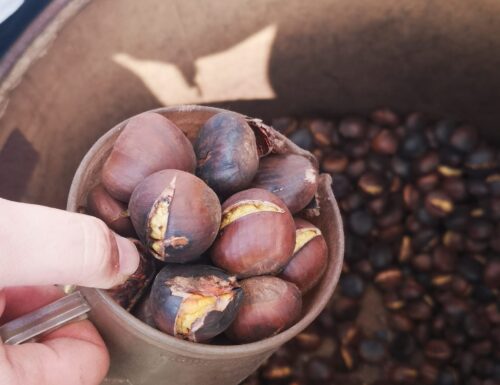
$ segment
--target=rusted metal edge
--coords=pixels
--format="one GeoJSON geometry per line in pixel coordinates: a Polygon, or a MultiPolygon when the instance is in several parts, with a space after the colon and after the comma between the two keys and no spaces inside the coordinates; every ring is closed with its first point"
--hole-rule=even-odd
{"type": "Polygon", "coordinates": [[[92,0],[53,0],[30,24],[9,49],[0,62],[0,117],[2,116],[7,106],[9,93],[19,84],[23,76],[29,68],[34,62],[45,54],[59,32],[66,24],[70,20],[84,8],[92,0]]]}

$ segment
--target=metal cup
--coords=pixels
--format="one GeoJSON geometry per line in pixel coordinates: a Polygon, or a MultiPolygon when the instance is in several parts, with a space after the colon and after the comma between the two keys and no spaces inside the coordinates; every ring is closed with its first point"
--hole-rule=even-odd
{"type": "MultiPolygon", "coordinates": [[[[227,346],[199,344],[181,340],[165,334],[145,324],[115,303],[105,291],[91,288],[79,288],[92,308],[90,317],[107,343],[111,357],[111,367],[104,384],[156,385],[236,385],[248,376],[277,349],[307,327],[321,312],[329,300],[336,286],[341,271],[344,247],[343,227],[339,210],[331,189],[331,179],[329,175],[321,174],[318,190],[319,216],[318,211],[306,217],[323,231],[329,250],[329,263],[321,282],[305,297],[302,317],[295,325],[277,335],[254,343],[227,346]]],[[[67,210],[76,211],[85,204],[88,191],[99,182],[101,168],[126,120],[103,135],[92,147],[81,162],[72,182],[67,204],[67,210]]],[[[154,111],[172,120],[192,141],[196,137],[198,130],[209,117],[224,110],[215,108],[199,106],[164,107],[154,111]]],[[[301,149],[279,133],[275,132],[277,145],[275,151],[282,153],[297,153],[312,158],[311,154],[301,149]]]]}

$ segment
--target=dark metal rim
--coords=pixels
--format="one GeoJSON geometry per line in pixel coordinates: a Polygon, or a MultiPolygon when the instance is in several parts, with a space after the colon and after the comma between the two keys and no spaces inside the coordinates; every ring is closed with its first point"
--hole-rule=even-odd
{"type": "MultiPolygon", "coordinates": [[[[44,31],[63,10],[71,3],[75,6],[75,2],[72,0],[53,0],[29,25],[8,50],[4,56],[0,61],[0,83],[5,80],[12,69],[36,38],[43,34],[44,31]]],[[[86,6],[91,0],[81,0],[76,4],[77,9],[73,16],[86,6]]],[[[57,30],[59,30],[72,18],[70,17],[57,25],[57,30]]]]}

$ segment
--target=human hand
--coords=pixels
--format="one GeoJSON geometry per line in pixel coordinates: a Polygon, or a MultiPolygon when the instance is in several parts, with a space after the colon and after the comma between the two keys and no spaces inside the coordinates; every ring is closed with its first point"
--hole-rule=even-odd
{"type": "MultiPolygon", "coordinates": [[[[102,221],[92,217],[34,205],[22,204],[0,199],[0,325],[47,304],[62,296],[62,291],[53,284],[72,284],[102,288],[109,288],[122,282],[138,268],[139,258],[136,248],[130,241],[111,232],[102,221]]],[[[12,346],[0,344],[0,384],[5,385],[97,385],[102,381],[109,367],[109,358],[105,345],[93,325],[85,320],[69,324],[45,336],[38,342],[12,346]]]]}

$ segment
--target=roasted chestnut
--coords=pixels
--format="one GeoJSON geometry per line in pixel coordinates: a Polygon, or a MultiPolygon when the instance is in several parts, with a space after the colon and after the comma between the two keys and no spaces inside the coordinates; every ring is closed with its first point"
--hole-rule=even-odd
{"type": "Polygon", "coordinates": [[[130,218],[126,204],[117,200],[111,196],[103,186],[100,183],[90,190],[87,197],[87,205],[88,213],[103,220],[108,226],[112,230],[125,237],[137,237],[130,218]]]}
{"type": "Polygon", "coordinates": [[[196,175],[206,182],[216,193],[224,198],[247,187],[253,179],[258,169],[259,161],[255,135],[243,116],[228,112],[221,112],[210,118],[201,128],[197,139],[194,144],[194,148],[197,159],[196,175]]]}
{"type": "Polygon", "coordinates": [[[228,275],[221,270],[207,265],[172,265],[168,264],[158,274],[153,284],[149,299],[149,305],[156,326],[164,332],[173,336],[195,342],[204,342],[223,332],[234,319],[241,304],[243,293],[235,278],[228,275]]]}
{"type": "Polygon", "coordinates": [[[228,272],[243,277],[278,273],[288,262],[292,256],[295,245],[295,227],[293,218],[284,203],[276,196],[268,191],[261,189],[248,189],[235,194],[222,204],[222,219],[219,233],[211,249],[211,259],[214,264],[228,272]]]}
{"type": "Polygon", "coordinates": [[[217,234],[221,218],[221,207],[217,196],[202,180],[191,174],[178,170],[164,170],[155,173],[146,178],[135,188],[129,203],[129,211],[134,228],[142,241],[152,255],[163,262],[187,262],[197,258],[210,247],[217,234]]]}
{"type": "Polygon", "coordinates": [[[177,169],[193,173],[196,165],[196,158],[191,143],[180,129],[168,119],[159,114],[151,112],[146,112],[130,119],[114,143],[110,154],[103,166],[101,178],[103,184],[107,191],[115,198],[124,202],[128,201],[134,189],[143,179],[157,171],[165,169],[177,169]]]}
{"type": "Polygon", "coordinates": [[[292,258],[281,273],[279,277],[291,282],[297,285],[303,294],[316,285],[326,269],[328,254],[327,246],[320,229],[307,221],[300,218],[294,218],[296,229],[296,236],[295,247],[292,258]]]}
{"type": "Polygon", "coordinates": [[[302,300],[301,293],[298,287],[294,284],[272,276],[260,276],[249,278],[240,282],[241,287],[243,290],[243,300],[239,311],[234,321],[226,331],[226,335],[233,341],[240,343],[247,343],[257,341],[277,334],[293,325],[296,320],[300,317],[302,304],[302,300]]]}
{"type": "Polygon", "coordinates": [[[128,311],[131,311],[144,293],[149,287],[154,278],[156,270],[155,264],[153,259],[147,257],[143,246],[137,240],[131,239],[138,249],[140,257],[140,262],[136,271],[122,284],[107,290],[108,293],[117,303],[128,311]]]}
{"type": "Polygon", "coordinates": [[[146,295],[144,295],[134,308],[132,314],[137,318],[146,324],[156,329],[156,324],[155,324],[151,310],[150,303],[150,298],[149,293],[146,295]]]}
{"type": "Polygon", "coordinates": [[[265,189],[275,194],[284,201],[293,215],[303,209],[312,199],[316,193],[318,181],[318,171],[314,165],[310,160],[303,156],[295,154],[284,154],[282,155],[270,155],[261,159],[258,171],[254,180],[252,183],[252,187],[265,189]]]}

